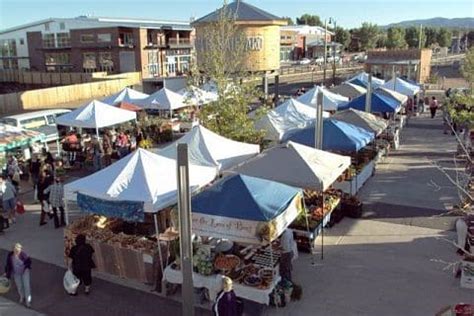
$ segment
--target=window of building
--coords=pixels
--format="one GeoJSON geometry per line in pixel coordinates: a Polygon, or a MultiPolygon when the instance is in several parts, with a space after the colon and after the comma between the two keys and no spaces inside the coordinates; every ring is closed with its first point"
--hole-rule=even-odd
{"type": "Polygon", "coordinates": [[[94,53],[89,52],[87,53],[83,53],[83,68],[85,72],[91,72],[95,71],[97,67],[96,60],[96,54],[94,53]]]}
{"type": "Polygon", "coordinates": [[[43,37],[43,47],[46,48],[54,48],[55,46],[55,34],[44,34],[43,37]]]}
{"type": "Polygon", "coordinates": [[[46,23],[45,23],[44,27],[45,25],[45,31],[49,31],[50,29],[50,23],[48,22],[46,23]]]}
{"type": "Polygon", "coordinates": [[[158,50],[151,50],[149,51],[148,52],[148,68],[149,74],[153,77],[155,77],[159,76],[159,57],[158,50]]]}
{"type": "Polygon", "coordinates": [[[60,30],[65,30],[65,23],[64,22],[60,22],[59,27],[60,25],[60,30]]]}
{"type": "Polygon", "coordinates": [[[22,37],[20,40],[20,45],[24,45],[24,40],[22,37]]]}
{"type": "Polygon", "coordinates": [[[94,34],[82,34],[81,33],[80,38],[81,43],[94,43],[95,39],[95,38],[94,34]]]}
{"type": "Polygon", "coordinates": [[[98,34],[97,37],[97,41],[100,42],[111,42],[111,34],[109,33],[101,33],[103,34],[98,34]]]}
{"type": "Polygon", "coordinates": [[[71,46],[70,35],[69,33],[58,33],[56,34],[57,40],[57,47],[69,47],[71,46]]]}
{"type": "Polygon", "coordinates": [[[133,34],[131,33],[120,33],[119,36],[119,45],[133,45],[134,43],[133,38],[133,34]]]}
{"type": "Polygon", "coordinates": [[[112,72],[114,68],[114,63],[113,61],[111,52],[99,52],[99,70],[102,71],[112,72]]]}
{"type": "Polygon", "coordinates": [[[17,52],[16,43],[15,39],[7,39],[5,40],[0,40],[0,56],[5,57],[13,57],[17,56],[17,52]]]}
{"type": "Polygon", "coordinates": [[[70,64],[70,53],[45,53],[45,64],[49,66],[52,65],[66,65],[70,64]]]}

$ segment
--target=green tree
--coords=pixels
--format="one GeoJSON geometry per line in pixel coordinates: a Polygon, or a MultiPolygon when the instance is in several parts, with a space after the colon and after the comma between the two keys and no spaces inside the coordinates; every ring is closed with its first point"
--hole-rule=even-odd
{"type": "Polygon", "coordinates": [[[438,43],[440,47],[447,47],[451,46],[452,38],[452,32],[446,28],[440,28],[437,33],[437,43],[438,43]]]}
{"type": "Polygon", "coordinates": [[[437,38],[437,31],[435,28],[429,27],[427,27],[423,29],[426,38],[425,45],[425,47],[429,48],[438,43],[437,38]]]}
{"type": "Polygon", "coordinates": [[[349,46],[351,38],[351,35],[348,30],[345,29],[341,27],[337,27],[335,31],[335,41],[342,44],[344,48],[347,48],[349,46]]]}
{"type": "Polygon", "coordinates": [[[375,48],[377,43],[377,37],[379,33],[379,29],[377,25],[368,22],[364,22],[361,27],[357,30],[357,36],[359,37],[360,43],[360,49],[362,50],[366,50],[375,48]]]}
{"type": "Polygon", "coordinates": [[[466,54],[464,62],[461,69],[462,74],[469,84],[471,89],[471,93],[473,92],[472,90],[474,82],[474,48],[471,48],[466,54]]]}
{"type": "Polygon", "coordinates": [[[281,18],[287,21],[287,25],[295,25],[295,24],[291,17],[285,17],[285,16],[281,18]]]}
{"type": "MultiPolygon", "coordinates": [[[[420,33],[420,28],[418,27],[407,27],[405,31],[405,40],[408,45],[409,48],[417,48],[419,47],[420,33]]],[[[426,40],[426,37],[422,31],[421,38],[421,47],[424,47],[424,44],[426,40]]]]}
{"type": "Polygon", "coordinates": [[[407,44],[405,40],[405,30],[399,27],[390,27],[387,31],[387,36],[386,47],[390,49],[399,49],[404,48],[408,45],[407,44]]]}
{"type": "Polygon", "coordinates": [[[297,16],[296,20],[296,24],[301,25],[320,26],[322,26],[322,23],[320,17],[317,15],[303,14],[302,16],[298,18],[297,16]]]}
{"type": "Polygon", "coordinates": [[[217,86],[218,100],[205,106],[200,113],[200,120],[205,127],[225,137],[239,141],[255,143],[261,143],[264,134],[254,128],[254,120],[259,119],[259,114],[252,118],[247,115],[249,104],[258,100],[260,94],[256,86],[256,80],[244,70],[247,57],[247,45],[246,36],[235,22],[233,15],[225,3],[217,21],[208,23],[199,31],[201,35],[205,33],[205,38],[196,44],[197,62],[193,66],[191,84],[209,81],[217,86]]]}

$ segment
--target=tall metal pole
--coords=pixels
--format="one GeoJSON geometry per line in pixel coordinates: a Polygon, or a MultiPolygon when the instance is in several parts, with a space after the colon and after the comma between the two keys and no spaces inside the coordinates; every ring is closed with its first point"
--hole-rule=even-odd
{"type": "Polygon", "coordinates": [[[421,51],[422,47],[422,32],[423,28],[421,23],[420,25],[419,34],[419,48],[421,51]]]}
{"type": "Polygon", "coordinates": [[[194,316],[194,301],[193,296],[194,294],[192,274],[192,261],[193,255],[192,251],[191,228],[192,223],[191,218],[191,202],[189,186],[189,176],[188,153],[187,144],[178,144],[177,149],[177,173],[178,195],[179,226],[180,228],[180,245],[181,269],[183,278],[182,289],[182,316],[194,316]]]}
{"type": "Polygon", "coordinates": [[[327,19],[325,19],[325,25],[324,42],[324,60],[323,77],[323,85],[325,84],[326,80],[326,76],[327,58],[327,19]]]}
{"type": "Polygon", "coordinates": [[[336,42],[335,44],[336,33],[337,29],[336,31],[337,26],[336,22],[333,18],[334,22],[334,34],[335,34],[333,42],[333,85],[337,84],[336,83],[336,59],[335,61],[336,53],[336,42]]]}
{"type": "Polygon", "coordinates": [[[315,148],[321,150],[322,150],[323,140],[323,94],[321,90],[319,90],[317,96],[316,111],[315,132],[315,148]]]}
{"type": "Polygon", "coordinates": [[[396,88],[396,78],[397,78],[395,69],[395,65],[392,65],[392,72],[393,88],[394,92],[396,88]]]}
{"type": "Polygon", "coordinates": [[[370,72],[368,75],[368,83],[366,95],[365,111],[369,113],[371,112],[371,107],[372,89],[372,75],[370,72]]]}

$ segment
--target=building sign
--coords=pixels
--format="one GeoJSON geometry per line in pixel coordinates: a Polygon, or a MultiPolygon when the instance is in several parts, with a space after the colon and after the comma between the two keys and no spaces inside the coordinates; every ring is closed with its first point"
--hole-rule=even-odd
{"type": "MultiPolygon", "coordinates": [[[[249,36],[245,38],[245,51],[259,51],[263,49],[264,40],[262,36],[249,36]]],[[[217,49],[216,44],[212,45],[209,38],[200,38],[196,40],[196,49],[202,51],[213,49],[217,49]]],[[[235,47],[239,47],[239,39],[235,39],[230,41],[229,40],[228,49],[235,49],[235,47]]]]}
{"type": "Polygon", "coordinates": [[[246,50],[249,51],[258,51],[262,50],[263,46],[263,37],[259,36],[253,36],[251,37],[247,37],[246,50]]]}

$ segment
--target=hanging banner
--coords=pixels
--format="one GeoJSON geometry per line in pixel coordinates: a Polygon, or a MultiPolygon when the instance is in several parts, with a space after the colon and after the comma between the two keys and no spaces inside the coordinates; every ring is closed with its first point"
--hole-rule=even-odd
{"type": "Polygon", "coordinates": [[[144,222],[144,202],[126,201],[113,201],[100,199],[79,193],[77,193],[77,203],[82,212],[92,213],[109,217],[121,218],[127,221],[136,222],[144,222]]]}

